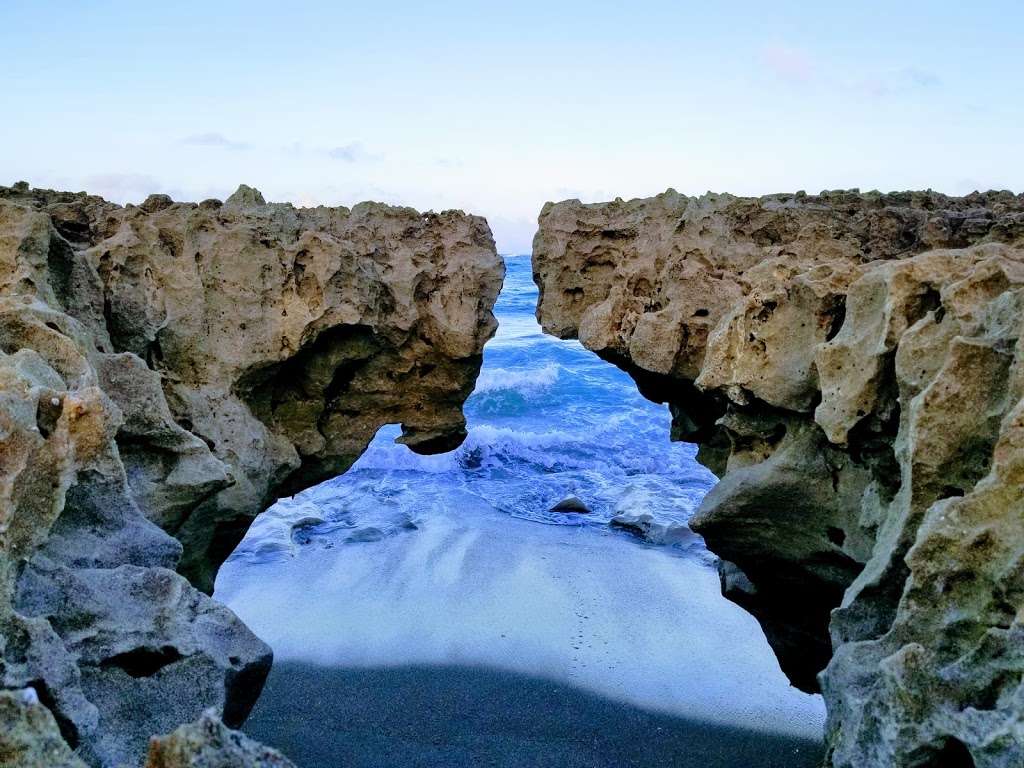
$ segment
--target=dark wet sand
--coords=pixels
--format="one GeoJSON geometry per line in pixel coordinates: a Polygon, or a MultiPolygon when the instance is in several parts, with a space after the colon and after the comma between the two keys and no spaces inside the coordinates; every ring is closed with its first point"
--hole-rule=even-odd
{"type": "Polygon", "coordinates": [[[256,738],[281,750],[301,768],[620,768],[631,766],[650,768],[816,768],[824,751],[820,743],[783,735],[773,735],[692,721],[640,709],[559,683],[506,672],[462,667],[406,667],[382,669],[338,669],[283,662],[275,664],[265,689],[244,730],[256,738]]]}

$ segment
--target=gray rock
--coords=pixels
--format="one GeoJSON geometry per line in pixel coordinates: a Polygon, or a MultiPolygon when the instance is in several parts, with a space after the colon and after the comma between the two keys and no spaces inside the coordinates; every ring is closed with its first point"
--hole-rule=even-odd
{"type": "Polygon", "coordinates": [[[81,753],[88,761],[103,765],[132,764],[144,752],[150,736],[198,717],[206,707],[214,706],[227,722],[239,727],[255,702],[272,661],[272,652],[230,610],[195,590],[182,577],[170,570],[125,565],[115,568],[44,568],[33,562],[20,580],[15,605],[21,614],[47,620],[77,660],[82,694],[101,712],[98,727],[92,734],[83,734],[81,753]],[[88,617],[87,631],[83,632],[82,617],[88,617]]]}
{"type": "Polygon", "coordinates": [[[549,509],[550,512],[565,513],[589,514],[591,511],[582,500],[575,496],[569,496],[558,502],[549,509]]]}
{"type": "Polygon", "coordinates": [[[610,526],[627,532],[650,543],[660,545],[683,545],[697,542],[698,538],[687,525],[659,519],[648,510],[653,507],[656,501],[651,490],[640,486],[628,486],[619,498],[613,511],[613,515],[609,522],[610,526]]]}

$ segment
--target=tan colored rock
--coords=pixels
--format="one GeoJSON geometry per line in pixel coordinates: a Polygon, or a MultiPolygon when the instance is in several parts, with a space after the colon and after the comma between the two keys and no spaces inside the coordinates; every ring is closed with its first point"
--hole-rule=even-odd
{"type": "Polygon", "coordinates": [[[534,272],[542,293],[537,315],[547,331],[563,337],[578,336],[584,345],[629,371],[645,396],[671,405],[675,437],[703,443],[699,457],[722,477],[691,522],[722,561],[723,592],[757,616],[791,681],[811,691],[820,683],[827,702],[830,764],[843,768],[920,768],[924,766],[1018,766],[1024,764],[1024,473],[1024,356],[1024,196],[993,192],[954,199],[933,193],[782,195],[753,199],[719,195],[689,198],[670,192],[651,199],[588,205],[573,201],[544,206],[534,247],[534,272]]]}
{"type": "Polygon", "coordinates": [[[228,729],[219,719],[213,711],[208,711],[197,721],[180,727],[167,736],[155,737],[151,740],[145,768],[294,768],[294,764],[278,752],[254,741],[239,732],[228,729]]]}
{"type": "Polygon", "coordinates": [[[211,707],[231,726],[240,726],[258,694],[271,661],[270,651],[229,611],[202,594],[255,515],[273,500],[348,468],[383,424],[402,423],[403,441],[419,452],[447,450],[466,434],[461,408],[479,372],[483,344],[496,328],[491,310],[504,272],[484,220],[457,212],[427,214],[365,202],[353,208],[302,209],[264,202],[258,191],[243,187],[225,203],[179,204],[162,195],[123,208],[90,196],[18,187],[0,189],[0,688],[34,688],[66,740],[92,766],[139,764],[150,734],[171,731],[211,707]]]}
{"type": "Polygon", "coordinates": [[[63,738],[50,711],[39,703],[37,695],[32,688],[22,691],[0,691],[0,768],[85,768],[85,764],[75,756],[63,738]]]}

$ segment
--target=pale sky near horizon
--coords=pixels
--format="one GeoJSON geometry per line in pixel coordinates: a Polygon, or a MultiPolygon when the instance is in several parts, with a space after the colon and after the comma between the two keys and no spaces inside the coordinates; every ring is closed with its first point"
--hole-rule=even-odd
{"type": "Polygon", "coordinates": [[[604,2],[429,3],[263,2],[104,2],[0,0],[0,43],[6,56],[0,79],[4,139],[0,144],[0,182],[90,191],[119,202],[138,202],[153,191],[185,200],[227,196],[241,181],[260,188],[268,200],[350,205],[366,198],[430,209],[460,208],[487,216],[502,253],[527,253],[543,202],[576,197],[588,201],[652,195],[671,187],[690,195],[712,190],[748,194],[832,188],[891,189],[931,188],[956,195],[988,187],[1024,192],[1024,2],[762,2],[604,2]]]}

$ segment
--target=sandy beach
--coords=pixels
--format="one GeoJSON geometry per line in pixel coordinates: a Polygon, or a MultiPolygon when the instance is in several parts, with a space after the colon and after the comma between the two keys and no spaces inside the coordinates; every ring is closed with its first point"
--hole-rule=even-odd
{"type": "MultiPolygon", "coordinates": [[[[254,735],[286,751],[321,750],[321,756],[349,749],[366,754],[337,765],[470,765],[486,757],[499,765],[631,765],[624,755],[648,765],[798,765],[820,739],[823,715],[820,699],[800,693],[787,683],[753,618],[720,596],[716,572],[704,561],[668,548],[645,546],[622,534],[593,527],[551,526],[459,506],[457,494],[447,512],[436,506],[411,529],[375,541],[332,544],[314,541],[291,556],[255,562],[233,559],[222,570],[217,594],[274,647],[277,660],[269,683],[248,726],[254,735]],[[597,753],[622,756],[603,763],[586,762],[591,738],[598,738],[597,753]],[[379,739],[410,754],[392,763],[382,757],[379,739]],[[678,762],[691,744],[703,744],[697,762],[678,762]],[[436,739],[448,746],[415,758],[419,747],[436,739]],[[553,757],[544,763],[522,756],[531,749],[553,757]]],[[[300,760],[301,764],[329,766],[334,763],[300,760]]]]}

